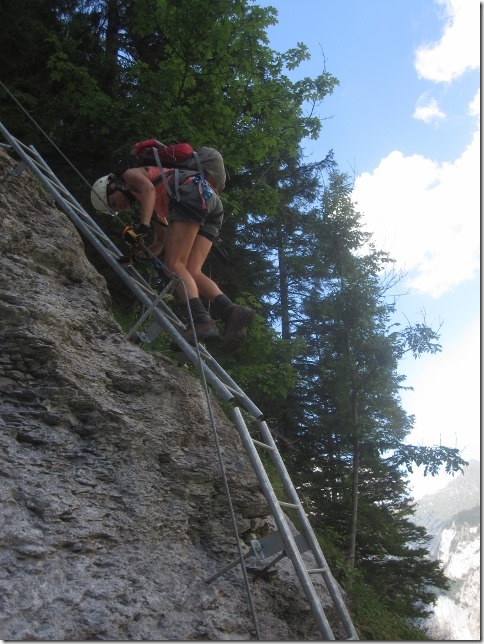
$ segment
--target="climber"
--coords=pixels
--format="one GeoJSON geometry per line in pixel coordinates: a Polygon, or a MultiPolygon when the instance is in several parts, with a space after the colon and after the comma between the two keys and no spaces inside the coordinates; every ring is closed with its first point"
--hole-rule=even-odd
{"type": "MultiPolygon", "coordinates": [[[[110,214],[128,209],[135,200],[140,202],[140,223],[133,229],[138,241],[144,241],[152,229],[149,222],[153,223],[154,241],[148,248],[157,255],[164,248],[164,263],[167,269],[183,281],[194,323],[197,340],[204,343],[215,341],[220,337],[218,329],[200,299],[200,294],[211,303],[214,315],[225,322],[223,349],[227,352],[234,352],[243,341],[256,313],[250,308],[234,304],[221,290],[216,283],[202,272],[202,268],[223,221],[223,205],[215,190],[198,173],[185,171],[164,169],[164,178],[156,166],[131,168],[124,171],[119,179],[112,174],[99,178],[92,187],[91,200],[95,209],[110,214]]],[[[187,328],[182,335],[190,343],[194,343],[192,328],[187,328]]],[[[185,290],[181,284],[176,287],[179,298],[185,300],[185,290]]]]}

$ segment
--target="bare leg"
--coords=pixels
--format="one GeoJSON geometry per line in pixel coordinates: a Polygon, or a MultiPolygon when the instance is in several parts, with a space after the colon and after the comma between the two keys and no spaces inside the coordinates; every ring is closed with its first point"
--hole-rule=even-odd
{"type": "MultiPolygon", "coordinates": [[[[212,244],[209,240],[198,234],[199,227],[195,224],[183,221],[173,221],[171,225],[165,248],[165,263],[168,268],[184,281],[189,300],[199,299],[197,306],[201,308],[201,313],[205,313],[198,294],[201,294],[212,302],[223,293],[213,280],[202,273],[201,269],[211,248],[212,244]]],[[[225,332],[224,349],[229,352],[235,351],[243,341],[255,315],[255,311],[247,307],[234,305],[228,300],[231,310],[229,315],[224,317],[226,323],[225,332]]],[[[202,318],[202,325],[196,327],[197,338],[206,340],[215,339],[218,335],[215,325],[209,317],[207,323],[202,318]]],[[[178,285],[177,290],[178,295],[183,300],[185,296],[184,289],[178,285]]],[[[189,329],[184,336],[190,342],[193,333],[189,329]]],[[[195,302],[190,302],[190,308],[194,311],[195,302]]]]}
{"type": "Polygon", "coordinates": [[[196,284],[200,294],[212,302],[219,295],[223,293],[215,282],[201,272],[202,267],[212,246],[212,242],[201,235],[197,235],[190,252],[187,265],[187,269],[191,275],[196,284]]]}
{"type": "MultiPolygon", "coordinates": [[[[194,326],[186,329],[183,333],[184,339],[193,344],[195,339],[194,332],[198,341],[209,342],[216,340],[220,337],[218,329],[215,323],[210,317],[199,297],[199,291],[196,281],[187,267],[194,246],[198,246],[196,241],[199,225],[190,222],[180,221],[173,221],[166,239],[165,254],[165,263],[168,269],[183,281],[185,286],[178,284],[176,288],[178,295],[183,302],[187,298],[194,326]]],[[[206,258],[208,250],[204,250],[206,258]]],[[[204,253],[195,253],[199,256],[204,253]]]]}
{"type": "Polygon", "coordinates": [[[225,330],[224,349],[228,352],[234,352],[245,339],[247,332],[253,321],[255,313],[251,308],[233,304],[222,292],[216,283],[207,276],[202,273],[201,269],[213,243],[199,234],[195,240],[189,256],[187,267],[193,278],[201,294],[214,303],[213,311],[218,313],[217,317],[221,317],[225,322],[225,330]],[[225,303],[219,301],[225,299],[225,303]]]}
{"type": "MultiPolygon", "coordinates": [[[[174,221],[170,223],[170,228],[165,241],[165,252],[164,261],[168,269],[177,275],[184,283],[187,291],[188,299],[199,298],[199,291],[195,280],[187,269],[187,263],[199,229],[198,225],[194,223],[182,221],[174,221]]],[[[183,301],[185,298],[185,291],[181,285],[175,287],[179,296],[183,301]]]]}

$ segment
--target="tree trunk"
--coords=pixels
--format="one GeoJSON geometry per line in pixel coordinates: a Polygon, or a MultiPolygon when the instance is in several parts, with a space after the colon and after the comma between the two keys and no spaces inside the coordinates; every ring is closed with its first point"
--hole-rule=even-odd
{"type": "Polygon", "coordinates": [[[281,227],[279,226],[277,234],[279,273],[279,292],[281,308],[281,334],[283,339],[288,340],[290,339],[289,313],[289,294],[286,262],[285,251],[281,227]]]}
{"type": "Polygon", "coordinates": [[[360,449],[358,433],[358,418],[357,393],[352,393],[352,414],[353,436],[353,453],[352,476],[352,500],[351,511],[350,534],[350,543],[348,555],[348,560],[351,566],[355,567],[356,540],[357,534],[358,509],[359,481],[359,471],[360,449]]]}
{"type": "Polygon", "coordinates": [[[107,15],[106,40],[106,60],[115,67],[117,63],[119,47],[120,14],[118,0],[108,0],[106,8],[107,15]]]}

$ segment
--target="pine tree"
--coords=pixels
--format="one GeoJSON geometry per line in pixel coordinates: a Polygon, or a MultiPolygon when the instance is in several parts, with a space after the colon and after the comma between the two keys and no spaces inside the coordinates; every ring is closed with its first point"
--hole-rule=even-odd
{"type": "MultiPolygon", "coordinates": [[[[414,457],[422,461],[423,452],[404,444],[414,421],[402,408],[399,394],[404,378],[398,372],[398,361],[407,350],[416,354],[439,351],[438,334],[423,323],[397,332],[391,323],[396,301],[387,295],[399,278],[390,269],[392,262],[386,253],[376,251],[368,234],[362,230],[359,216],[351,200],[351,185],[346,175],[332,170],[323,195],[322,208],[313,212],[306,222],[314,251],[306,269],[307,293],[302,297],[298,319],[294,322],[295,333],[304,340],[306,348],[296,365],[300,377],[298,395],[304,414],[299,416],[299,427],[292,426],[290,440],[300,448],[295,472],[310,511],[323,530],[333,529],[346,549],[348,563],[365,573],[365,578],[377,587],[380,577],[379,570],[396,569],[400,560],[401,603],[409,613],[419,613],[419,602],[427,603],[434,597],[427,589],[429,575],[440,588],[445,581],[437,566],[424,565],[425,547],[419,548],[407,541],[423,537],[405,518],[412,513],[404,476],[414,457]],[[422,568],[422,577],[413,580],[417,560],[422,568]]],[[[443,465],[451,471],[461,468],[464,462],[453,450],[427,448],[426,457],[433,474],[443,465]]]]}

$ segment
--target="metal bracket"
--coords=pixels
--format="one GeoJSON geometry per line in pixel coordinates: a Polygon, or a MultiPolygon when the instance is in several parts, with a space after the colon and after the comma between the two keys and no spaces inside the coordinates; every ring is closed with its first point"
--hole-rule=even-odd
{"type": "Polygon", "coordinates": [[[152,302],[150,306],[146,308],[144,312],[140,318],[130,330],[127,334],[128,339],[135,336],[144,343],[149,343],[153,342],[162,330],[162,326],[155,320],[149,327],[145,333],[140,332],[138,329],[147,319],[157,307],[169,290],[173,288],[175,281],[173,278],[169,283],[158,295],[152,302]]]}
{"type": "Polygon", "coordinates": [[[14,176],[20,176],[26,168],[26,165],[24,161],[20,161],[12,170],[10,170],[8,174],[14,176]]]}
{"type": "Polygon", "coordinates": [[[27,166],[26,166],[25,162],[21,161],[12,169],[6,172],[6,174],[1,177],[1,181],[3,182],[4,181],[12,176],[20,176],[27,166]]]}
{"type": "MultiPolygon", "coordinates": [[[[250,542],[254,555],[258,560],[262,560],[268,557],[278,553],[284,550],[284,545],[281,537],[279,531],[276,531],[258,540],[253,540],[250,542]]],[[[294,540],[301,554],[310,549],[303,535],[299,533],[294,536],[294,540]]]]}
{"type": "MultiPolygon", "coordinates": [[[[283,542],[278,530],[272,533],[258,540],[250,540],[251,549],[244,554],[243,558],[244,560],[253,554],[259,561],[275,554],[280,553],[277,557],[259,572],[265,571],[282,559],[286,555],[283,542]]],[[[224,574],[241,562],[241,557],[238,558],[207,579],[206,582],[208,584],[224,574]]],[[[310,549],[303,535],[299,533],[293,537],[301,554],[310,549]]]]}
{"type": "Polygon", "coordinates": [[[144,343],[148,344],[152,342],[156,339],[163,329],[161,325],[155,320],[146,331],[145,333],[137,331],[136,334],[139,339],[144,343]]]}

